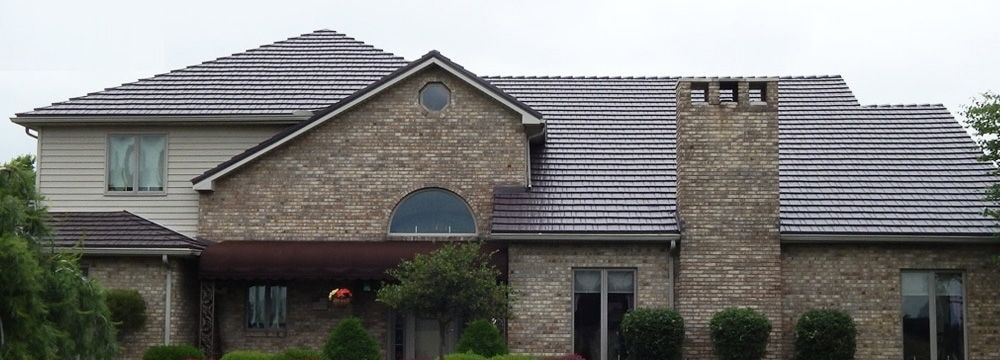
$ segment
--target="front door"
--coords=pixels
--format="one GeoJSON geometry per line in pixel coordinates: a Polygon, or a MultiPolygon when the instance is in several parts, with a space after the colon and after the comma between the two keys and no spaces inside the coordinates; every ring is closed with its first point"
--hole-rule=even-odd
{"type": "MultiPolygon", "coordinates": [[[[437,358],[440,336],[438,322],[434,319],[408,315],[394,314],[392,318],[392,333],[389,337],[390,345],[389,360],[432,360],[437,358]]],[[[454,348],[459,335],[460,321],[456,321],[449,328],[446,334],[444,354],[450,353],[454,348]]]]}

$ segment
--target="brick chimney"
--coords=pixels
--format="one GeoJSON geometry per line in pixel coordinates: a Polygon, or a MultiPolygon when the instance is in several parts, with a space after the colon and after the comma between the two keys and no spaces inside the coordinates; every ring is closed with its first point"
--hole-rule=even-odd
{"type": "Polygon", "coordinates": [[[676,287],[676,308],[684,318],[686,327],[685,359],[714,359],[708,324],[715,312],[728,307],[750,307],[762,312],[772,320],[767,359],[782,358],[782,287],[779,235],[778,122],[778,80],[774,78],[681,78],[676,85],[677,159],[677,191],[678,215],[681,226],[679,265],[676,287]]]}

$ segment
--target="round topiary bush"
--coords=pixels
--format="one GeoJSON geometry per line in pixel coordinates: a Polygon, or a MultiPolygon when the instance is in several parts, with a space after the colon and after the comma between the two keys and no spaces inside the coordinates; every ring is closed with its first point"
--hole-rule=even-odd
{"type": "Polygon", "coordinates": [[[497,328],[489,320],[477,320],[469,323],[463,333],[456,347],[456,352],[461,353],[473,353],[487,357],[491,357],[508,353],[508,348],[502,336],[497,328]]]}
{"type": "Polygon", "coordinates": [[[363,327],[359,318],[350,317],[343,320],[333,329],[323,349],[322,353],[325,360],[340,360],[345,359],[368,360],[380,360],[380,350],[378,342],[369,335],[363,327]]]}
{"type": "Polygon", "coordinates": [[[626,314],[621,325],[622,332],[628,353],[633,360],[656,360],[679,359],[681,354],[681,348],[684,336],[684,322],[679,313],[674,310],[665,308],[652,308],[648,309],[636,309],[626,314]]]}
{"type": "Polygon", "coordinates": [[[756,310],[745,308],[727,308],[715,314],[709,323],[711,336],[717,357],[721,360],[759,360],[764,356],[771,328],[771,324],[768,318],[756,310]]]}
{"type": "Polygon", "coordinates": [[[274,355],[273,360],[322,360],[322,354],[316,351],[300,348],[291,348],[279,354],[274,355]]]}
{"type": "Polygon", "coordinates": [[[199,360],[204,359],[204,355],[201,350],[189,345],[166,345],[162,346],[153,346],[147,349],[143,355],[142,360],[187,360],[194,359],[199,360]]]}
{"type": "Polygon", "coordinates": [[[130,333],[143,327],[146,321],[146,304],[140,293],[136,290],[126,289],[111,289],[106,292],[106,302],[111,314],[111,318],[120,334],[125,334],[130,333]]]}
{"type": "Polygon", "coordinates": [[[853,319],[844,311],[829,309],[815,309],[806,312],[800,317],[796,325],[795,352],[795,358],[799,360],[853,360],[856,349],[856,340],[857,330],[853,319]]]}

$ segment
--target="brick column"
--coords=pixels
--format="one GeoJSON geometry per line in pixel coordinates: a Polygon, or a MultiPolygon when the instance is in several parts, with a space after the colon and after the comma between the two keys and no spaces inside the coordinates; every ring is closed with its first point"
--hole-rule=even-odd
{"type": "Polygon", "coordinates": [[[781,320],[782,305],[779,216],[777,79],[698,79],[680,79],[677,86],[677,132],[678,214],[681,225],[680,255],[676,291],[677,308],[686,321],[685,359],[714,359],[708,326],[710,317],[725,307],[750,307],[761,311],[771,319],[773,330],[770,336],[767,359],[782,358],[781,320]],[[736,102],[718,98],[725,89],[737,89],[736,102]],[[692,90],[706,93],[707,101],[691,102],[692,90]]]}

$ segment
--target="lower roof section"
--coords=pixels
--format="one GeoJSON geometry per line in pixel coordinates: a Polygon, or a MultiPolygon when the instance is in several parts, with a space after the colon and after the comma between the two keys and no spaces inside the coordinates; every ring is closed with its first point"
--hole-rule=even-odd
{"type": "MultiPolygon", "coordinates": [[[[224,241],[210,246],[201,254],[199,270],[201,278],[221,280],[332,280],[336,279],[387,280],[386,270],[396,266],[402,261],[411,259],[417,255],[431,252],[451,242],[407,241],[224,241]]],[[[507,258],[505,249],[494,244],[486,244],[483,251],[498,251],[491,258],[501,274],[507,274],[507,258]]]]}
{"type": "Polygon", "coordinates": [[[85,254],[102,255],[136,255],[179,254],[185,253],[196,254],[206,247],[209,243],[201,240],[191,238],[127,211],[115,211],[111,212],[50,212],[49,224],[52,229],[52,245],[57,248],[81,248],[85,254]]]}

